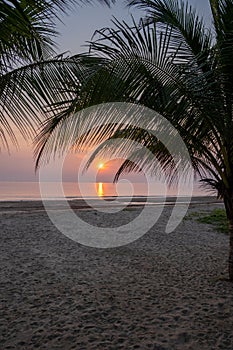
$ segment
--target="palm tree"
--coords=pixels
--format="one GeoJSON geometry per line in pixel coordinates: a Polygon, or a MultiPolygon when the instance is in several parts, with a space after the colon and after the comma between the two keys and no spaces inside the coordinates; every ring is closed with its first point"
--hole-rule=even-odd
{"type": "MultiPolygon", "coordinates": [[[[73,60],[69,62],[62,62],[61,57],[55,57],[55,50],[56,46],[53,38],[58,34],[56,30],[56,21],[61,13],[65,13],[71,9],[76,3],[83,4],[84,0],[44,0],[34,1],[12,0],[0,0],[0,107],[0,147],[8,147],[10,139],[15,144],[17,144],[17,138],[15,134],[15,130],[19,130],[24,137],[30,137],[41,118],[37,112],[43,113],[42,106],[52,99],[54,100],[56,94],[43,94],[42,89],[46,87],[41,85],[40,95],[34,96],[33,88],[27,80],[29,76],[33,80],[39,79],[38,85],[42,83],[43,79],[41,74],[46,75],[48,79],[54,78],[53,88],[55,88],[55,82],[61,81],[62,69],[64,74],[70,77],[73,60]]],[[[115,0],[100,0],[98,1],[109,6],[115,0]]],[[[85,1],[85,3],[94,3],[94,1],[85,1]]]]}
{"type": "MultiPolygon", "coordinates": [[[[158,139],[138,127],[125,126],[124,119],[116,125],[113,114],[109,113],[98,116],[108,127],[97,128],[83,136],[86,121],[76,117],[75,112],[102,102],[124,101],[142,105],[162,114],[179,132],[188,149],[194,170],[201,177],[203,184],[217,191],[217,195],[223,198],[229,223],[230,244],[229,261],[229,279],[233,282],[233,112],[233,0],[209,0],[213,18],[213,27],[206,28],[203,20],[189,4],[181,0],[129,0],[129,4],[146,10],[146,17],[137,25],[134,21],[132,26],[114,21],[114,27],[97,32],[98,38],[90,44],[90,53],[76,57],[79,69],[86,73],[79,85],[71,84],[69,101],[59,113],[46,122],[37,140],[37,165],[48,160],[52,154],[65,150],[65,143],[72,144],[76,150],[83,146],[89,146],[101,141],[122,138],[121,155],[135,160],[140,159],[142,164],[153,173],[155,169],[150,157],[145,153],[142,160],[140,151],[132,149],[129,140],[133,140],[149,148],[158,158],[171,180],[175,177],[175,171],[166,149],[158,139]]],[[[97,149],[90,162],[98,155],[118,151],[113,144],[104,142],[97,149]]],[[[123,172],[141,170],[131,161],[125,161],[117,173],[116,178],[123,172]]],[[[152,119],[149,125],[154,125],[152,119]]]]}

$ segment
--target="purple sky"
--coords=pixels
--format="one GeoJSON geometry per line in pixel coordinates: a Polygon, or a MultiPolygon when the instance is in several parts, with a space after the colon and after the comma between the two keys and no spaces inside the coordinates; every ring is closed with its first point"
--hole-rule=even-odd
{"type": "MultiPolygon", "coordinates": [[[[114,6],[110,9],[105,6],[102,6],[98,4],[79,7],[68,16],[64,16],[63,23],[58,23],[58,29],[61,34],[57,41],[59,45],[59,52],[69,51],[73,54],[86,50],[82,45],[89,40],[95,30],[111,25],[111,17],[114,16],[118,19],[124,19],[130,23],[131,12],[137,20],[140,15],[139,11],[131,10],[125,7],[123,0],[118,0],[114,6]]],[[[19,151],[15,151],[12,147],[10,156],[7,152],[0,153],[0,162],[1,166],[0,177],[0,181],[36,181],[37,177],[34,170],[33,153],[33,149],[31,142],[25,143],[25,141],[21,139],[21,147],[19,151]]],[[[70,161],[65,170],[65,181],[76,181],[76,172],[74,171],[77,166],[80,157],[78,155],[70,157],[70,161]]],[[[205,17],[207,23],[210,23],[210,12],[208,0],[191,0],[190,3],[194,5],[198,10],[199,13],[205,17]]],[[[104,176],[102,181],[111,180],[112,176],[104,176]]],[[[114,169],[110,167],[107,171],[111,175],[114,171],[114,169]]],[[[138,176],[134,178],[137,180],[138,176]]]]}

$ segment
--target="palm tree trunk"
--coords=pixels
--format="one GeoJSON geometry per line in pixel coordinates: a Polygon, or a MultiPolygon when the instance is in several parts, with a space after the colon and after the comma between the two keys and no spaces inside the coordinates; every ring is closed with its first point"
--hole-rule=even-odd
{"type": "Polygon", "coordinates": [[[228,195],[224,197],[224,202],[227,216],[229,228],[229,257],[228,264],[229,280],[233,282],[233,195],[230,196],[228,195]]]}
{"type": "Polygon", "coordinates": [[[232,281],[233,283],[233,219],[232,219],[230,220],[229,221],[229,237],[230,235],[229,240],[230,240],[229,257],[229,266],[228,264],[229,272],[229,277],[230,281],[232,281]]]}

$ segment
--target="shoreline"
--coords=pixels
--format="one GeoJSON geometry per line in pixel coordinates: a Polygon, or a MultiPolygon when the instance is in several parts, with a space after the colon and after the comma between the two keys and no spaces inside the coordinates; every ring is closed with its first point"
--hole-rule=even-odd
{"type": "MultiPolygon", "coordinates": [[[[129,197],[111,197],[107,196],[109,197],[93,198],[94,197],[87,198],[88,204],[84,198],[72,199],[73,200],[68,199],[67,201],[70,207],[75,210],[94,210],[99,208],[112,207],[114,208],[117,207],[139,208],[145,205],[150,206],[158,206],[162,205],[167,206],[174,206],[174,204],[181,205],[188,203],[184,200],[188,197],[183,197],[177,198],[173,196],[167,197],[165,199],[161,197],[150,197],[136,196],[130,199],[132,200],[128,202],[124,201],[129,197]],[[91,207],[92,203],[96,207],[94,208],[91,207]]],[[[4,209],[4,212],[15,210],[16,211],[34,211],[45,210],[42,200],[13,200],[11,201],[8,200],[4,201],[0,201],[0,214],[4,209]]],[[[192,196],[189,206],[202,205],[210,205],[212,204],[219,205],[223,204],[223,201],[211,196],[192,196]]],[[[58,209],[62,210],[67,208],[66,203],[62,200],[51,199],[44,201],[49,203],[51,209],[58,209]]]]}

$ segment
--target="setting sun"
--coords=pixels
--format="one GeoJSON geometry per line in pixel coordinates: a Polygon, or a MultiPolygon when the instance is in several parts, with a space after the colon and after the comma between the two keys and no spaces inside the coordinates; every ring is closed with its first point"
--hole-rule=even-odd
{"type": "Polygon", "coordinates": [[[104,163],[99,163],[98,165],[98,169],[103,169],[104,167],[104,163]]]}

